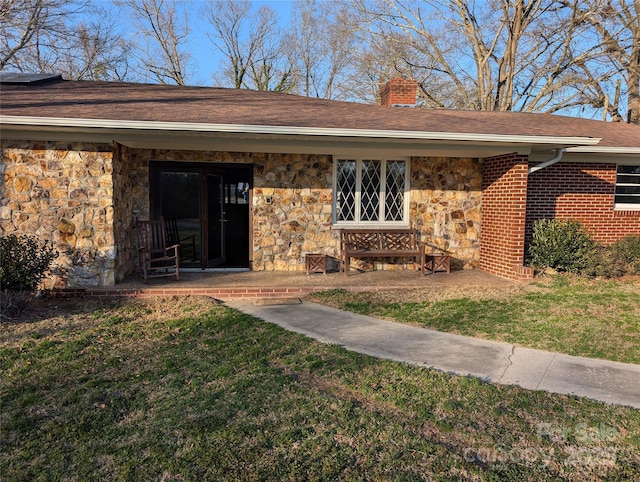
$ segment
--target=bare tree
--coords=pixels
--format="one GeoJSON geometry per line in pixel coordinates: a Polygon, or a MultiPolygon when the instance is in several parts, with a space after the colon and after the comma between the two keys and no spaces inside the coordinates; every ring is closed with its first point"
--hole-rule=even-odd
{"type": "Polygon", "coordinates": [[[587,87],[584,101],[597,108],[602,108],[614,120],[640,124],[640,0],[564,0],[561,4],[573,10],[576,23],[588,25],[596,37],[599,53],[595,61],[582,65],[583,72],[587,80],[587,87]],[[626,95],[626,113],[624,110],[625,104],[620,97],[626,95]]]}
{"type": "Polygon", "coordinates": [[[592,57],[593,49],[578,49],[574,38],[583,27],[578,23],[566,21],[574,12],[554,0],[493,0],[478,3],[467,0],[433,0],[426,2],[407,0],[378,0],[374,2],[360,0],[358,8],[367,18],[371,26],[369,33],[372,45],[397,44],[394,48],[386,48],[386,52],[400,54],[392,61],[397,71],[406,72],[419,81],[425,105],[438,108],[459,108],[485,110],[555,111],[571,107],[580,101],[584,93],[584,85],[576,82],[578,67],[592,57]]]}
{"type": "Polygon", "coordinates": [[[0,70],[10,69],[22,72],[41,72],[40,61],[43,56],[47,57],[56,46],[58,41],[65,38],[68,31],[68,20],[85,6],[73,0],[0,0],[0,70]]]}
{"type": "Polygon", "coordinates": [[[218,81],[224,85],[230,85],[235,88],[249,88],[260,90],[290,91],[292,87],[292,66],[284,48],[284,37],[278,28],[277,17],[274,10],[266,6],[254,11],[251,2],[244,0],[208,4],[206,16],[213,29],[208,35],[214,46],[225,58],[225,63],[218,81]]]}
{"type": "Polygon", "coordinates": [[[256,54],[250,64],[248,79],[251,81],[250,87],[262,91],[271,91],[288,92],[293,88],[292,65],[286,54],[284,43],[285,39],[282,32],[278,27],[278,20],[274,10],[267,7],[262,7],[257,11],[258,31],[264,33],[255,37],[256,54]]]}
{"type": "Polygon", "coordinates": [[[354,33],[353,26],[348,22],[349,10],[335,1],[299,0],[294,5],[293,23],[289,30],[286,43],[289,47],[289,55],[296,68],[296,90],[304,96],[331,99],[351,98],[350,79],[352,75],[352,67],[358,57],[357,39],[354,33]]]}
{"type": "Polygon", "coordinates": [[[118,0],[117,5],[127,9],[131,14],[131,18],[135,27],[134,37],[138,38],[135,54],[138,61],[138,70],[145,78],[149,77],[162,84],[173,83],[180,85],[185,85],[185,79],[188,75],[187,71],[190,58],[187,43],[190,32],[188,15],[186,9],[179,11],[177,0],[118,0]]]}
{"type": "Polygon", "coordinates": [[[61,73],[66,79],[123,80],[128,74],[128,57],[129,45],[117,32],[113,12],[88,2],[80,2],[73,0],[0,0],[0,70],[4,69],[32,73],[61,73]]]}
{"type": "Polygon", "coordinates": [[[245,25],[249,20],[251,4],[247,1],[240,2],[229,2],[226,7],[220,9],[211,7],[207,12],[208,19],[215,31],[208,35],[214,46],[226,57],[226,76],[230,78],[232,87],[237,88],[243,87],[247,72],[255,54],[255,42],[250,38],[247,44],[243,45],[241,38],[245,25]]]}
{"type": "Polygon", "coordinates": [[[61,40],[51,67],[46,70],[63,74],[64,78],[76,80],[112,80],[123,81],[128,79],[131,44],[117,33],[117,23],[112,11],[103,9],[95,9],[87,16],[86,20],[69,27],[71,33],[61,40]]]}

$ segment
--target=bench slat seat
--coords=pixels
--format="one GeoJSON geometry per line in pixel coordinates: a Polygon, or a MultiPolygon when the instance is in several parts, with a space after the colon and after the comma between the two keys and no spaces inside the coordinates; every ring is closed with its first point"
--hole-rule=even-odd
{"type": "Polygon", "coordinates": [[[350,250],[351,257],[394,257],[415,256],[420,255],[420,250],[364,250],[356,249],[354,250],[350,250]]]}
{"type": "Polygon", "coordinates": [[[409,257],[414,258],[414,264],[421,270],[421,274],[425,275],[426,263],[425,247],[419,240],[417,231],[413,229],[382,229],[378,230],[366,229],[342,229],[341,234],[341,253],[340,268],[345,276],[350,269],[350,258],[396,258],[409,257]]]}

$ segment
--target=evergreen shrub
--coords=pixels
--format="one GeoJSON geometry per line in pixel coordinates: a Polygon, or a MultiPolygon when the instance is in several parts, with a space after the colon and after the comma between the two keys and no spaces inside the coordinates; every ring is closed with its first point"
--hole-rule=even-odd
{"type": "Polygon", "coordinates": [[[581,273],[594,264],[594,258],[599,257],[598,245],[586,228],[579,222],[574,220],[542,219],[534,222],[532,242],[529,247],[529,264],[539,270],[550,268],[560,272],[581,273]]]}
{"type": "Polygon", "coordinates": [[[41,240],[37,237],[24,235],[18,236],[11,234],[0,238],[0,290],[13,291],[24,291],[31,292],[35,291],[49,269],[51,264],[58,254],[54,249],[52,242],[41,240]]]}

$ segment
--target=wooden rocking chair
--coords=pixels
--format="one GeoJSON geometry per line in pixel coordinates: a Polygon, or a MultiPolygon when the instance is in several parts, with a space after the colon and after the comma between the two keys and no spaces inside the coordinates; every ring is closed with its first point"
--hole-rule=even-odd
{"type": "Polygon", "coordinates": [[[190,253],[190,260],[197,261],[196,254],[195,235],[191,235],[181,238],[176,218],[163,218],[165,224],[165,228],[167,239],[167,244],[171,245],[175,244],[179,244],[180,248],[179,250],[181,259],[184,260],[186,250],[190,253]]]}
{"type": "Polygon", "coordinates": [[[166,246],[165,226],[163,220],[156,220],[152,221],[138,221],[137,225],[138,243],[139,273],[146,284],[149,278],[175,276],[177,281],[179,278],[179,244],[175,244],[170,246],[166,246]]]}

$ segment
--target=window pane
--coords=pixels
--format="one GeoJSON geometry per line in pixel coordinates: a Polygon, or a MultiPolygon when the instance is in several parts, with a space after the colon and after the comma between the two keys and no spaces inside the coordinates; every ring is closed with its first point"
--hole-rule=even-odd
{"type": "Polygon", "coordinates": [[[634,205],[628,207],[636,208],[636,206],[640,209],[640,166],[618,165],[615,193],[615,203],[619,204],[634,205]]]}
{"type": "Polygon", "coordinates": [[[620,175],[620,173],[617,177],[617,184],[640,184],[640,175],[620,175]]]}
{"type": "Polygon", "coordinates": [[[238,203],[241,204],[248,204],[249,196],[249,183],[247,182],[239,182],[238,185],[238,203]]]}
{"type": "MultiPolygon", "coordinates": [[[[638,205],[639,208],[640,206],[640,196],[633,196],[617,195],[615,198],[615,202],[618,204],[631,204],[638,205]]],[[[635,207],[632,208],[635,209],[635,207]]]]}
{"type": "Polygon", "coordinates": [[[618,185],[615,190],[616,195],[617,194],[631,194],[640,195],[640,185],[635,186],[623,185],[618,185]]]}
{"type": "Polygon", "coordinates": [[[380,171],[381,161],[377,160],[363,160],[361,168],[361,211],[360,215],[361,221],[379,221],[380,197],[380,171]]]}
{"type": "Polygon", "coordinates": [[[618,173],[621,174],[640,174],[640,166],[634,166],[618,165],[618,173]]]}
{"type": "Polygon", "coordinates": [[[200,212],[202,195],[202,182],[199,172],[162,171],[160,175],[160,185],[156,195],[161,197],[161,210],[159,214],[165,219],[166,223],[175,226],[175,231],[171,229],[167,230],[168,241],[172,244],[180,244],[180,254],[181,262],[188,263],[199,263],[201,259],[201,234],[200,230],[201,216],[200,212]]]}
{"type": "Polygon", "coordinates": [[[337,185],[336,208],[336,217],[337,221],[355,221],[355,204],[356,182],[356,160],[339,160],[337,163],[337,185]]]}
{"type": "Polygon", "coordinates": [[[404,212],[405,165],[405,161],[388,161],[386,167],[386,185],[385,208],[385,221],[402,221],[404,212]]]}

